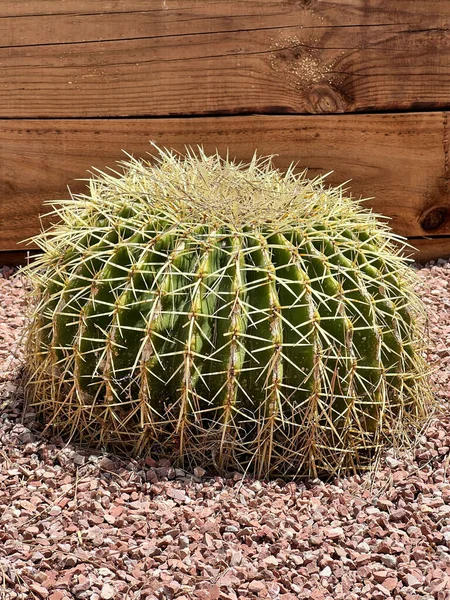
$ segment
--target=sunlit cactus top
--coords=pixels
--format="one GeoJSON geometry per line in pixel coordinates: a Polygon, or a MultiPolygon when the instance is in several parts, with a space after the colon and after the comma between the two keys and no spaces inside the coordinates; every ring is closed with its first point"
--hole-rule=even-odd
{"type": "Polygon", "coordinates": [[[254,159],[245,165],[189,149],[185,156],[160,149],[150,162],[132,159],[121,164],[121,172],[101,173],[89,181],[89,192],[60,203],[54,211],[60,222],[35,240],[45,252],[27,271],[34,284],[35,310],[29,329],[27,349],[28,400],[55,431],[88,444],[138,454],[147,453],[222,470],[232,468],[249,469],[253,473],[285,476],[331,474],[366,465],[384,443],[405,443],[412,427],[424,418],[430,398],[422,347],[424,314],[413,289],[415,280],[387,226],[340,188],[326,187],[323,177],[309,180],[291,167],[285,174],[274,168],[270,158],[254,159]]]}
{"type": "MultiPolygon", "coordinates": [[[[308,227],[320,224],[328,226],[335,224],[342,227],[342,221],[372,226],[372,234],[379,233],[381,225],[370,211],[362,209],[359,203],[344,193],[342,186],[335,188],[325,185],[323,176],[311,180],[306,178],[306,171],[297,174],[293,163],[286,173],[274,168],[271,157],[260,158],[255,154],[251,162],[247,164],[222,159],[218,154],[206,156],[201,148],[195,152],[188,148],[186,157],[158,148],[159,155],[150,163],[130,157],[129,161],[118,163],[124,170],[122,175],[112,169],[110,174],[101,172],[89,181],[89,195],[78,194],[71,200],[57,202],[62,207],[57,213],[72,230],[73,226],[88,226],[90,217],[96,223],[101,214],[106,218],[119,217],[121,208],[127,208],[125,219],[132,218],[138,225],[141,220],[147,224],[150,215],[160,215],[168,222],[192,224],[204,223],[212,227],[228,226],[239,231],[248,226],[265,227],[272,225],[276,228],[308,227]]],[[[50,236],[54,239],[56,231],[50,230],[50,236]]],[[[383,234],[387,234],[389,229],[382,226],[383,234]]],[[[64,236],[62,227],[58,232],[64,236]]]]}

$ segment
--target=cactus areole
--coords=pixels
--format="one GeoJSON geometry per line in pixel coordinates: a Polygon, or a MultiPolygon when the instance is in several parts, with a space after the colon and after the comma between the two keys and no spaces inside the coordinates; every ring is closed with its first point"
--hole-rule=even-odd
{"type": "Polygon", "coordinates": [[[160,149],[150,162],[127,159],[119,173],[97,175],[90,180],[88,192],[61,203],[53,210],[60,222],[34,239],[45,252],[26,270],[32,281],[35,304],[27,339],[27,399],[54,432],[88,445],[128,453],[173,458],[188,467],[198,464],[218,470],[243,469],[260,476],[330,475],[368,465],[378,449],[387,444],[402,445],[408,438],[408,431],[426,415],[430,397],[423,354],[423,310],[413,290],[415,275],[400,255],[391,231],[369,211],[338,188],[325,187],[323,178],[309,179],[290,168],[285,174],[274,168],[270,159],[254,159],[246,166],[190,149],[182,156],[160,149]]]}

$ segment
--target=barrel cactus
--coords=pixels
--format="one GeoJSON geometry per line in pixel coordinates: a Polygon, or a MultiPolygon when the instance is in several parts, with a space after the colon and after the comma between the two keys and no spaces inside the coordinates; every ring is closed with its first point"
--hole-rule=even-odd
{"type": "Polygon", "coordinates": [[[369,465],[377,450],[388,444],[401,445],[427,413],[430,397],[423,352],[424,312],[414,291],[415,275],[402,257],[390,229],[363,205],[347,196],[341,187],[327,187],[323,178],[309,179],[290,168],[285,174],[274,168],[271,159],[255,158],[245,165],[189,149],[184,156],[160,149],[149,162],[130,158],[121,163],[121,172],[99,173],[89,181],[89,191],[60,203],[54,211],[60,221],[34,239],[44,252],[27,270],[32,282],[34,305],[26,343],[27,400],[54,432],[81,443],[125,453],[170,458],[190,467],[197,464],[220,470],[239,468],[260,476],[330,475],[369,465]]]}

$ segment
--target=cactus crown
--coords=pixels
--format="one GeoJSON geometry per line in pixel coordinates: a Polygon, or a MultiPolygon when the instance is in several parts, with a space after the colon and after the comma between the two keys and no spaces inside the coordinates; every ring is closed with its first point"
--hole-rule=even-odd
{"type": "Polygon", "coordinates": [[[35,239],[44,253],[27,271],[34,283],[35,309],[28,333],[28,399],[58,432],[69,433],[84,442],[138,453],[153,452],[219,468],[248,465],[258,475],[329,474],[365,465],[382,444],[405,441],[410,426],[424,418],[430,399],[423,353],[423,308],[413,291],[414,277],[394,243],[395,236],[372,213],[347,196],[341,188],[326,188],[322,177],[310,181],[292,167],[284,174],[274,168],[270,158],[252,160],[247,166],[189,150],[184,158],[163,149],[151,164],[131,158],[122,165],[124,173],[102,174],[90,180],[88,194],[76,196],[53,209],[61,222],[35,239]]]}

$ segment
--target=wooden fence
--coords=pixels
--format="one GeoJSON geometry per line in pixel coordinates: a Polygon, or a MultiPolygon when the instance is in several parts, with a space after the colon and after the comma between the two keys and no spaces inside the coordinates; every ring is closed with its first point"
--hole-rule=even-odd
{"type": "Polygon", "coordinates": [[[392,227],[418,247],[420,259],[450,256],[449,136],[450,82],[450,0],[258,0],[0,0],[0,263],[17,259],[17,242],[37,232],[43,201],[68,197],[67,184],[74,191],[82,191],[89,167],[103,168],[122,158],[122,149],[140,157],[150,150],[148,140],[181,150],[187,144],[201,144],[208,150],[226,151],[240,159],[248,159],[256,150],[261,154],[278,154],[276,161],[282,169],[295,160],[313,176],[333,170],[329,183],[348,181],[354,196],[374,197],[367,203],[391,218],[392,227]]]}

